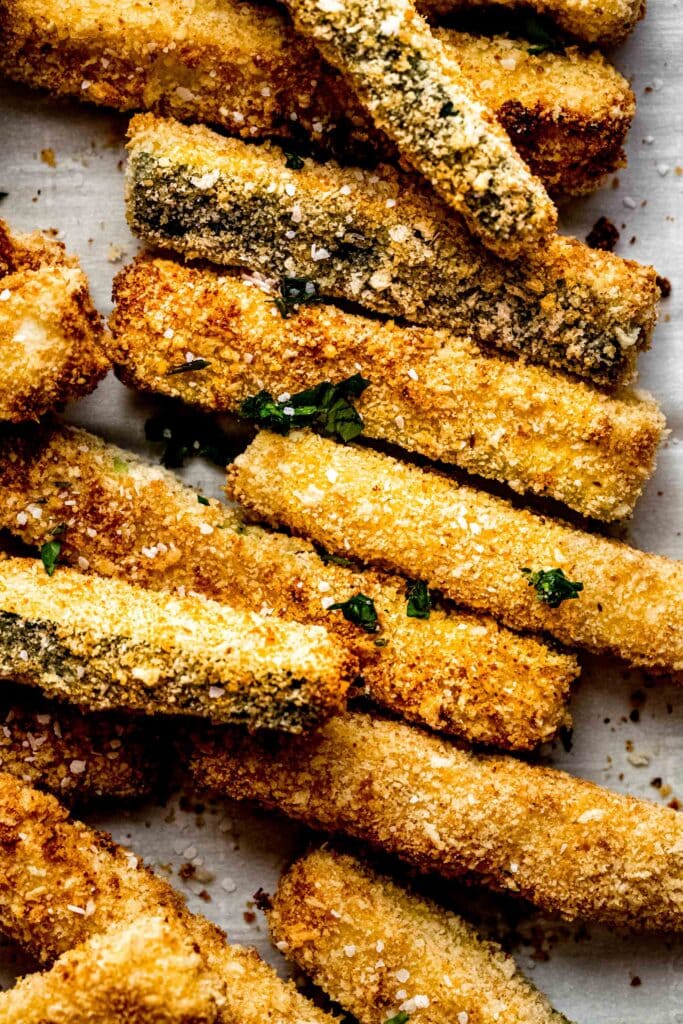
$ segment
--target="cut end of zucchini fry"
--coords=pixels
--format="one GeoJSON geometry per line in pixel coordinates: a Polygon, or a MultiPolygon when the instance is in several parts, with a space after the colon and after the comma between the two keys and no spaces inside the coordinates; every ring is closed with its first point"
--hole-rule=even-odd
{"type": "Polygon", "coordinates": [[[482,940],[468,922],[385,877],[357,858],[323,847],[297,860],[281,878],[267,917],[274,945],[361,1024],[383,1024],[398,1013],[408,1013],[411,1020],[442,1024],[453,1024],[459,1020],[484,1021],[500,1019],[527,1024],[568,1024],[565,1018],[553,1010],[546,999],[517,969],[513,960],[497,944],[482,940]]]}
{"type": "Polygon", "coordinates": [[[37,233],[29,235],[14,235],[4,221],[0,221],[0,409],[0,421],[18,422],[38,419],[41,415],[73,398],[89,393],[108,370],[109,364],[101,349],[103,334],[101,321],[92,304],[87,281],[76,258],[66,255],[62,245],[37,233]]]}

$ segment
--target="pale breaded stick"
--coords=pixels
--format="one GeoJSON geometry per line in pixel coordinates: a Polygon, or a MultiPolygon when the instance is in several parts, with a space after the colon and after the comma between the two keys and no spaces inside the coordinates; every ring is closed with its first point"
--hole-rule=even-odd
{"type": "MultiPolygon", "coordinates": [[[[286,14],[264,5],[233,0],[213,0],[191,10],[179,0],[157,0],[153,7],[142,6],[135,0],[110,4],[103,0],[0,0],[1,70],[11,78],[69,96],[125,110],[146,109],[184,119],[209,122],[246,138],[274,136],[299,140],[304,133],[318,149],[350,158],[375,154],[394,159],[394,148],[373,123],[344,81],[322,61],[314,47],[293,30],[286,14]]],[[[460,66],[484,104],[493,112],[531,169],[557,194],[579,194],[595,188],[605,175],[623,164],[623,143],[634,114],[634,98],[627,81],[597,52],[589,54],[577,48],[535,54],[527,42],[475,36],[440,28],[437,33],[448,53],[460,66]]]]}
{"type": "Polygon", "coordinates": [[[0,401],[0,420],[16,422],[38,418],[48,410],[91,391],[110,367],[101,349],[103,334],[101,321],[92,304],[86,279],[76,257],[66,255],[62,245],[37,233],[29,235],[14,235],[4,221],[0,220],[0,401]]]}
{"type": "MultiPolygon", "coordinates": [[[[503,5],[511,7],[528,6],[543,15],[547,15],[554,19],[563,30],[584,41],[605,46],[612,46],[623,41],[644,15],[646,6],[645,0],[601,0],[600,4],[583,0],[495,0],[503,5]]],[[[418,6],[433,15],[444,15],[465,7],[489,5],[490,0],[419,0],[418,6]]]]}
{"type": "Polygon", "coordinates": [[[362,1024],[383,1024],[402,1011],[416,1024],[453,1024],[467,1021],[478,1024],[567,1024],[566,1018],[552,1009],[545,997],[518,971],[514,962],[497,944],[482,940],[465,920],[404,888],[356,858],[321,847],[296,861],[281,878],[267,917],[272,938],[278,949],[314,980],[327,995],[362,1024]]]}
{"type": "Polygon", "coordinates": [[[62,955],[50,970],[26,976],[11,989],[0,994],[0,1024],[215,1024],[219,1019],[219,1005],[224,998],[217,980],[208,973],[202,958],[188,935],[173,922],[162,917],[143,916],[134,922],[117,925],[105,933],[94,936],[62,955]]]}
{"type": "Polygon", "coordinates": [[[0,703],[0,769],[41,788],[51,790],[64,802],[81,804],[104,799],[130,802],[150,795],[158,782],[160,765],[157,731],[149,721],[110,714],[85,714],[68,706],[48,700],[24,686],[12,686],[3,682],[0,703]]]}
{"type": "Polygon", "coordinates": [[[253,727],[281,728],[298,731],[343,706],[346,690],[355,673],[355,658],[323,628],[261,617],[200,597],[160,596],[123,581],[84,574],[64,566],[49,576],[40,561],[19,558],[0,561],[0,677],[39,687],[46,694],[95,711],[124,708],[149,713],[202,715],[218,722],[243,722],[253,727]]]}
{"type": "Polygon", "coordinates": [[[584,532],[562,522],[511,506],[507,501],[459,484],[444,476],[356,446],[344,446],[306,432],[284,438],[263,430],[229,470],[229,493],[249,514],[307,536],[337,554],[351,554],[369,563],[420,578],[462,604],[490,613],[515,629],[542,631],[569,645],[617,655],[632,664],[656,671],[683,673],[683,563],[638,551],[620,542],[584,532]],[[525,568],[533,573],[562,570],[569,581],[584,585],[576,599],[564,599],[557,608],[542,600],[525,568]]]}
{"type": "Polygon", "coordinates": [[[244,265],[271,278],[297,277],[310,281],[320,296],[348,299],[375,311],[474,337],[477,341],[578,374],[605,386],[632,379],[638,351],[646,346],[656,320],[659,293],[655,271],[558,235],[542,250],[516,263],[500,260],[472,238],[456,216],[434,196],[386,167],[375,173],[306,161],[302,169],[286,168],[283,152],[271,145],[255,146],[221,137],[202,126],[188,126],[142,114],[131,120],[127,196],[128,219],[134,231],[151,244],[222,263],[244,265]]]}
{"type": "Polygon", "coordinates": [[[236,606],[325,626],[337,633],[359,658],[367,696],[406,717],[477,742],[508,748],[530,748],[550,738],[569,720],[565,706],[571,683],[579,671],[575,659],[533,638],[515,635],[485,616],[468,615],[450,605],[436,605],[427,621],[407,616],[406,579],[336,563],[307,542],[253,526],[246,527],[233,510],[213,500],[201,505],[196,492],[180,483],[177,477],[76,428],[56,427],[23,438],[8,438],[0,449],[0,486],[4,498],[0,511],[0,524],[22,537],[26,543],[41,546],[59,524],[65,524],[60,557],[73,566],[86,559],[91,570],[107,576],[118,576],[151,589],[195,591],[236,606]],[[328,607],[334,601],[345,601],[361,591],[374,601],[381,632],[368,635],[328,607]],[[115,470],[124,460],[129,466],[127,475],[115,470]]]}
{"type": "Polygon", "coordinates": [[[397,856],[423,871],[447,877],[465,876],[498,890],[515,893],[566,919],[583,919],[642,930],[683,931],[683,817],[671,809],[615,793],[553,769],[531,765],[511,757],[475,755],[412,726],[356,713],[343,713],[306,737],[252,737],[236,729],[216,731],[201,740],[190,755],[194,783],[224,797],[252,800],[324,831],[347,834],[397,856]]]}
{"type": "Polygon", "coordinates": [[[489,110],[476,98],[471,84],[458,65],[409,0],[285,0],[297,28],[313,40],[324,57],[342,73],[371,114],[376,125],[395,142],[401,155],[429,181],[441,198],[462,216],[470,230],[489,248],[505,258],[513,258],[546,242],[557,227],[557,212],[539,180],[534,178],[489,110]]]}
{"type": "Polygon", "coordinates": [[[326,380],[337,382],[360,372],[371,384],[354,403],[364,422],[363,433],[483,476],[508,483],[514,490],[549,496],[586,515],[609,521],[630,515],[654,464],[656,451],[665,424],[655,401],[627,393],[615,398],[541,367],[483,354],[472,342],[445,332],[377,322],[329,305],[305,305],[283,319],[271,297],[237,278],[163,258],[143,258],[123,269],[114,283],[115,309],[111,319],[112,343],[109,353],[123,382],[137,389],[176,397],[210,411],[238,411],[243,400],[265,389],[273,395],[294,394],[326,380]],[[185,364],[187,351],[208,363],[196,372],[169,372],[185,364]]]}
{"type": "Polygon", "coordinates": [[[254,950],[228,944],[222,931],[203,917],[189,913],[180,894],[143,866],[135,855],[114,843],[110,836],[69,819],[66,810],[52,797],[25,786],[8,774],[0,773],[0,928],[42,963],[49,963],[69,949],[117,924],[136,922],[143,915],[176,917],[193,939],[210,972],[225,986],[225,1002],[219,1018],[222,1024],[261,1024],[270,1018],[281,1024],[333,1024],[334,1019],[301,996],[292,983],[284,983],[254,950]]]}

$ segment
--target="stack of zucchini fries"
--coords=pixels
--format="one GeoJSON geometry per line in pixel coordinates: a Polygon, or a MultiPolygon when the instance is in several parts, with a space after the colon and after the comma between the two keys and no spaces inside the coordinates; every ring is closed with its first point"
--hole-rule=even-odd
{"type": "Polygon", "coordinates": [[[649,346],[661,297],[656,270],[557,234],[556,198],[589,193],[619,166],[636,103],[628,84],[598,49],[622,41],[644,13],[642,0],[536,0],[521,18],[514,0],[498,5],[439,0],[287,0],[282,8],[246,0],[184,1],[0,0],[0,71],[13,80],[135,114],[130,122],[125,203],[130,227],[149,248],[117,274],[109,324],[95,312],[79,261],[46,235],[20,235],[0,221],[0,529],[0,674],[5,682],[0,759],[0,927],[44,968],[0,995],[0,1024],[263,1024],[331,1024],[334,1020],[251,951],[234,945],[132,854],[71,817],[63,805],[153,796],[171,755],[197,792],[259,803],[340,841],[311,850],[286,871],[266,911],[274,945],[359,1024],[560,1024],[565,1020],[496,944],[483,940],[468,922],[405,885],[397,865],[514,894],[561,918],[656,932],[683,932],[683,819],[670,809],[622,795],[523,758],[571,726],[569,703],[582,649],[683,681],[683,564],[633,549],[599,529],[630,517],[653,469],[666,424],[654,398],[634,389],[639,353],[649,346]],[[53,415],[64,402],[92,391],[110,368],[132,389],[250,424],[248,444],[227,468],[226,502],[206,497],[171,472],[53,415]]]}

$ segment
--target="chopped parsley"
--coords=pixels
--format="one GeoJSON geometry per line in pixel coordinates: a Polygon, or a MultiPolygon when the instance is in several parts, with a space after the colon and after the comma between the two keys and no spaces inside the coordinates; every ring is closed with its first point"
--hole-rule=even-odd
{"type": "Polygon", "coordinates": [[[384,1023],[387,1024],[405,1024],[409,1019],[409,1014],[404,1011],[400,1011],[395,1015],[384,1023]]]}
{"type": "Polygon", "coordinates": [[[460,115],[460,111],[455,108],[451,100],[447,100],[449,101],[444,102],[440,109],[439,114],[440,118],[450,117],[454,117],[460,115]]]}
{"type": "Polygon", "coordinates": [[[189,458],[203,457],[223,468],[234,458],[240,446],[211,417],[205,414],[186,410],[180,402],[160,402],[160,411],[145,422],[145,436],[148,441],[160,443],[165,445],[159,461],[167,468],[181,468],[189,458]]]}
{"type": "Polygon", "coordinates": [[[306,278],[290,277],[283,277],[279,283],[279,293],[275,300],[275,304],[284,319],[286,318],[300,306],[304,304],[309,304],[319,301],[316,284],[306,278]]]}
{"type": "Polygon", "coordinates": [[[252,420],[259,426],[286,436],[290,429],[307,426],[316,427],[324,436],[348,442],[360,435],[363,428],[363,421],[350,400],[360,396],[370,384],[358,373],[337,384],[326,381],[291,396],[285,401],[276,400],[269,392],[264,390],[242,402],[238,414],[243,418],[252,420]]]}
{"type": "Polygon", "coordinates": [[[421,619],[429,619],[432,605],[432,597],[429,589],[427,585],[424,581],[409,581],[406,588],[407,607],[406,616],[421,619]]]}
{"type": "Polygon", "coordinates": [[[304,161],[301,156],[296,153],[285,151],[284,152],[285,160],[285,165],[286,169],[299,170],[304,167],[304,161]]]}
{"type": "Polygon", "coordinates": [[[198,496],[197,494],[197,499],[198,503],[204,506],[209,506],[210,503],[208,498],[200,494],[198,496]]]}
{"type": "Polygon", "coordinates": [[[202,370],[211,365],[210,361],[203,358],[196,358],[174,366],[167,371],[166,376],[171,376],[196,371],[202,370]]]}
{"type": "Polygon", "coordinates": [[[358,626],[368,633],[376,633],[379,628],[378,616],[372,599],[359,592],[344,602],[339,602],[329,606],[328,611],[341,610],[343,615],[346,620],[358,626]]]}
{"type": "Polygon", "coordinates": [[[127,461],[118,456],[114,456],[113,461],[113,468],[115,472],[120,473],[128,473],[129,465],[127,461]]]}
{"type": "Polygon", "coordinates": [[[584,586],[582,582],[574,582],[568,579],[562,569],[541,570],[534,572],[528,568],[522,568],[521,572],[528,577],[528,584],[535,588],[540,600],[552,608],[558,608],[564,600],[577,599],[584,586]]]}
{"type": "Polygon", "coordinates": [[[40,556],[46,572],[48,576],[52,576],[61,550],[61,543],[58,541],[48,541],[42,545],[40,552],[40,556]]]}

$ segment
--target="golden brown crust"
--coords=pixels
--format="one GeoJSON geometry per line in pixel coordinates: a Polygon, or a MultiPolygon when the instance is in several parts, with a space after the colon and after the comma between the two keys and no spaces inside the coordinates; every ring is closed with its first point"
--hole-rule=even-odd
{"type": "MultiPolygon", "coordinates": [[[[181,0],[159,0],[152,8],[135,0],[115,4],[50,0],[0,0],[0,28],[3,34],[0,68],[9,76],[60,95],[69,95],[124,110],[149,109],[159,114],[209,122],[246,138],[272,136],[298,138],[303,130],[316,147],[348,160],[373,154],[394,159],[395,151],[387,139],[377,130],[343,79],[320,59],[313,46],[295,32],[285,14],[258,3],[217,0],[192,9],[181,0]]],[[[600,54],[569,48],[563,53],[531,54],[527,43],[439,30],[438,34],[450,58],[458,63],[484,104],[494,113],[531,169],[557,194],[582,194],[596,187],[605,175],[623,164],[623,141],[633,116],[634,100],[627,82],[600,54]]]]}
{"type": "Polygon", "coordinates": [[[542,631],[569,645],[617,655],[636,666],[676,673],[683,672],[683,563],[639,551],[620,542],[580,531],[562,522],[521,509],[441,475],[356,446],[343,446],[306,432],[284,438],[262,431],[229,470],[228,491],[251,515],[309,537],[337,554],[350,553],[372,565],[420,578],[462,604],[490,613],[513,628],[542,631]],[[542,602],[522,569],[537,571],[562,569],[570,580],[584,584],[579,596],[554,608],[542,602]],[[271,487],[275,471],[280,485],[271,487]]]}
{"type": "Polygon", "coordinates": [[[159,780],[158,732],[149,721],[110,714],[88,714],[44,698],[28,688],[3,683],[0,704],[0,770],[8,772],[33,785],[50,790],[63,801],[80,805],[104,799],[130,802],[150,795],[159,780]]]}
{"type": "Polygon", "coordinates": [[[131,120],[126,211],[133,230],[150,244],[223,264],[245,266],[271,279],[298,277],[311,281],[320,296],[349,300],[384,315],[399,316],[422,326],[444,327],[490,346],[585,377],[600,385],[615,386],[633,378],[637,355],[647,344],[656,320],[659,291],[654,270],[587,247],[576,240],[555,236],[543,250],[515,263],[498,259],[467,232],[463,224],[436,196],[386,166],[372,173],[307,160],[300,168],[287,167],[284,153],[272,145],[252,146],[220,136],[201,126],[189,126],[140,114],[131,120]]]}
{"type": "Polygon", "coordinates": [[[332,1024],[333,1019],[299,994],[293,984],[284,982],[253,950],[229,945],[222,931],[203,917],[189,913],[180,894],[142,865],[136,856],[113,842],[112,838],[71,819],[55,798],[27,787],[9,775],[0,772],[0,928],[42,963],[50,963],[64,952],[117,924],[133,923],[146,915],[163,916],[187,929],[216,985],[225,986],[225,1002],[219,1018],[221,1024],[259,1024],[272,1019],[281,1024],[332,1024]]]}
{"type": "Polygon", "coordinates": [[[96,935],[61,956],[50,970],[25,977],[12,989],[0,994],[0,1021],[4,1024],[214,1024],[220,1019],[217,1001],[224,1002],[217,980],[209,975],[201,957],[189,936],[174,921],[152,916],[114,927],[102,935],[96,935]]]}
{"type": "Polygon", "coordinates": [[[0,420],[15,422],[39,418],[43,413],[69,400],[92,391],[110,366],[101,349],[103,334],[101,321],[91,302],[87,281],[75,257],[66,255],[61,245],[37,233],[30,235],[13,235],[4,221],[0,221],[0,411],[0,420]]]}
{"type": "Polygon", "coordinates": [[[557,1024],[568,1023],[517,969],[515,963],[497,944],[482,940],[466,921],[395,883],[358,859],[322,847],[296,861],[281,878],[268,917],[271,936],[278,949],[306,973],[336,1002],[362,1024],[383,1024],[398,1013],[407,1013],[416,1024],[454,1024],[460,1020],[475,1024],[557,1024]]]}
{"type": "Polygon", "coordinates": [[[233,510],[213,500],[207,505],[198,504],[196,491],[182,485],[174,475],[151,465],[84,432],[67,426],[7,439],[0,450],[0,484],[4,494],[0,523],[28,543],[40,547],[58,524],[63,523],[61,559],[73,566],[86,559],[92,572],[119,577],[152,589],[198,592],[235,606],[329,627],[359,656],[367,696],[409,718],[477,742],[510,748],[530,748],[553,736],[566,721],[565,701],[578,670],[575,659],[534,639],[515,635],[485,616],[468,615],[450,605],[434,608],[428,621],[406,617],[405,579],[328,562],[309,543],[242,523],[233,510]],[[361,591],[374,600],[385,646],[326,608],[335,600],[343,601],[361,591]],[[117,460],[129,464],[129,474],[116,473],[117,460]],[[214,526],[213,533],[200,532],[202,523],[214,526]],[[165,537],[166,550],[158,549],[158,537],[165,537]],[[40,507],[40,519],[31,514],[40,507]]]}
{"type": "Polygon", "coordinates": [[[483,354],[472,342],[451,333],[378,322],[328,305],[304,306],[284,319],[270,296],[236,277],[166,259],[144,257],[122,270],[115,280],[110,355],[120,378],[134,388],[175,397],[209,411],[238,411],[243,400],[264,388],[275,396],[295,393],[326,380],[337,382],[359,372],[371,383],[355,404],[363,419],[363,433],[485,477],[508,483],[514,490],[549,496],[586,515],[610,521],[630,515],[654,464],[665,422],[654,400],[628,393],[613,399],[585,384],[517,360],[483,354]],[[185,364],[187,351],[209,362],[201,371],[168,375],[171,368],[185,364]]]}
{"type": "MultiPolygon", "coordinates": [[[[611,46],[623,42],[645,13],[646,0],[603,0],[598,4],[581,0],[498,0],[502,5],[511,7],[528,6],[539,13],[553,18],[562,29],[581,40],[603,46],[611,46]]],[[[419,0],[418,7],[433,15],[445,15],[466,7],[488,4],[488,0],[419,0]]]]}
{"type": "Polygon", "coordinates": [[[420,869],[447,877],[466,876],[499,890],[515,893],[556,914],[642,930],[683,931],[683,817],[672,810],[644,801],[622,796],[556,770],[531,765],[510,757],[479,757],[408,725],[348,712],[331,719],[322,729],[303,738],[255,738],[230,729],[206,737],[194,751],[191,768],[196,784],[226,797],[252,800],[324,831],[349,834],[401,858],[420,869]]]}
{"type": "Polygon", "coordinates": [[[286,0],[296,27],[315,42],[321,53],[348,80],[378,126],[397,145],[399,153],[428,180],[445,202],[463,217],[468,227],[486,246],[507,259],[545,243],[557,227],[557,213],[539,180],[531,175],[498,122],[476,97],[470,81],[409,0],[292,0],[286,0]]]}
{"type": "Polygon", "coordinates": [[[0,561],[0,677],[39,687],[43,692],[91,710],[127,709],[148,713],[201,715],[217,722],[242,722],[253,728],[263,727],[301,730],[343,706],[348,685],[356,675],[356,660],[323,628],[261,617],[197,596],[156,595],[121,580],[107,579],[59,566],[50,577],[40,561],[19,558],[0,561]]]}

